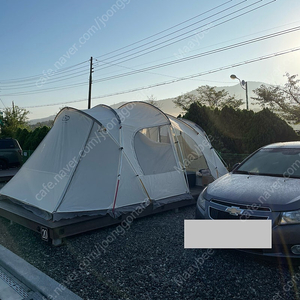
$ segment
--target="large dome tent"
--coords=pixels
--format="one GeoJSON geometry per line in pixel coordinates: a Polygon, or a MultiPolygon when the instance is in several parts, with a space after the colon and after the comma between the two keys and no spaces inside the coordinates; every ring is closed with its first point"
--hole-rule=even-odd
{"type": "Polygon", "coordinates": [[[32,155],[13,178],[1,189],[0,210],[1,215],[1,201],[8,201],[21,206],[38,217],[53,223],[69,219],[75,219],[82,216],[103,216],[108,215],[112,218],[117,218],[135,210],[137,206],[143,203],[152,209],[172,203],[189,204],[193,198],[187,181],[186,170],[182,160],[191,144],[189,138],[203,150],[196,160],[203,162],[195,168],[202,167],[209,168],[214,178],[225,174],[227,170],[217,156],[204,133],[185,120],[179,120],[164,113],[156,107],[144,102],[129,102],[116,109],[103,105],[99,105],[87,110],[79,110],[68,107],[62,109],[56,117],[53,127],[32,155]]]}

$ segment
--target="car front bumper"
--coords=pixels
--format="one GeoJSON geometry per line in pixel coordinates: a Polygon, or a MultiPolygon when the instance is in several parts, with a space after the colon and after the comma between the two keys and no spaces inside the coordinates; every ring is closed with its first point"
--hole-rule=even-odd
{"type": "MultiPolygon", "coordinates": [[[[292,258],[300,258],[300,253],[298,254],[293,253],[291,249],[294,245],[300,245],[300,224],[278,225],[274,225],[277,223],[273,221],[272,234],[272,249],[239,249],[239,250],[261,255],[277,257],[292,258]]],[[[212,219],[207,212],[208,211],[207,207],[204,211],[199,205],[197,201],[195,216],[195,219],[212,219]]]]}

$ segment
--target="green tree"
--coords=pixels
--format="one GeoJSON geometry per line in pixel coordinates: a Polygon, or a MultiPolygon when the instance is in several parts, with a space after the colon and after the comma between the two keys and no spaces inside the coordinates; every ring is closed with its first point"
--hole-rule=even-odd
{"type": "Polygon", "coordinates": [[[173,100],[176,106],[182,108],[185,112],[190,108],[191,104],[195,102],[199,102],[200,104],[208,106],[212,108],[219,108],[221,109],[226,106],[231,107],[237,110],[243,103],[242,99],[238,99],[234,96],[229,95],[229,93],[224,89],[217,92],[216,87],[212,87],[205,85],[206,86],[201,86],[197,88],[197,95],[189,93],[182,95],[173,100]]]}
{"type": "Polygon", "coordinates": [[[207,105],[213,108],[219,108],[221,109],[226,106],[231,107],[235,109],[239,108],[243,103],[244,102],[240,99],[236,99],[235,96],[230,96],[228,92],[224,89],[220,90],[221,91],[216,91],[216,87],[211,87],[207,85],[205,86],[200,86],[197,90],[200,103],[207,105]]]}
{"type": "Polygon", "coordinates": [[[18,141],[22,148],[25,149],[24,146],[25,143],[30,137],[31,132],[26,129],[28,128],[21,129],[20,127],[17,131],[16,137],[15,137],[18,141]]]}
{"type": "Polygon", "coordinates": [[[23,145],[23,148],[27,150],[35,150],[50,130],[50,128],[46,126],[42,126],[44,127],[39,127],[37,128],[33,131],[29,132],[23,145]]]}
{"type": "Polygon", "coordinates": [[[18,129],[19,128],[23,129],[24,128],[28,128],[28,124],[27,123],[29,111],[23,108],[18,107],[13,105],[13,107],[6,107],[3,112],[3,125],[1,129],[1,135],[7,137],[15,137],[16,134],[18,129]]]}
{"type": "Polygon", "coordinates": [[[263,109],[262,111],[255,113],[250,110],[236,110],[231,107],[224,106],[221,110],[217,108],[213,109],[198,103],[192,103],[184,117],[194,122],[203,128],[204,130],[211,138],[212,145],[219,151],[223,153],[228,153],[243,154],[250,153],[262,146],[272,143],[278,142],[299,140],[299,138],[291,126],[290,126],[282,119],[268,109],[263,109]]]}
{"type": "Polygon", "coordinates": [[[284,86],[270,86],[262,85],[258,88],[253,91],[258,97],[252,97],[253,100],[257,101],[262,108],[268,108],[272,111],[278,113],[282,117],[288,121],[295,124],[300,124],[300,81],[297,77],[297,75],[291,75],[288,73],[286,73],[287,81],[284,86]]]}
{"type": "Polygon", "coordinates": [[[262,110],[254,114],[252,119],[251,124],[248,129],[246,135],[246,143],[250,153],[261,147],[271,143],[280,142],[292,141],[299,140],[299,138],[291,126],[290,126],[282,119],[277,115],[269,110],[267,107],[262,110]]]}
{"type": "Polygon", "coordinates": [[[189,110],[190,106],[194,103],[198,101],[198,99],[196,95],[190,93],[186,93],[186,94],[181,95],[174,99],[173,102],[174,103],[176,107],[180,107],[185,112],[189,110]]]}

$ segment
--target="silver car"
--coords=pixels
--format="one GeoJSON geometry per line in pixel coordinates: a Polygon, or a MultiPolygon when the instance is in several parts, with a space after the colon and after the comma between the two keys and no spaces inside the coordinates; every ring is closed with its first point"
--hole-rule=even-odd
{"type": "Polygon", "coordinates": [[[261,148],[252,154],[230,172],[212,183],[199,195],[196,208],[196,219],[272,219],[272,249],[250,250],[256,253],[272,256],[293,257],[300,257],[300,142],[287,142],[272,144],[261,148]]]}

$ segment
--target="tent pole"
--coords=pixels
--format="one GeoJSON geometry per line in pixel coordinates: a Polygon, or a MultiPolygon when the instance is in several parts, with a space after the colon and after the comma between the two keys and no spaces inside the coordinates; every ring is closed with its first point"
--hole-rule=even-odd
{"type": "Polygon", "coordinates": [[[118,173],[116,187],[115,194],[112,211],[114,215],[114,211],[115,209],[116,203],[119,187],[120,180],[121,176],[122,165],[123,159],[123,143],[122,126],[119,122],[119,146],[120,151],[119,162],[118,173]]]}
{"type": "MultiPolygon", "coordinates": [[[[171,128],[173,135],[175,139],[175,144],[177,144],[179,149],[180,154],[182,161],[183,166],[181,166],[181,168],[184,173],[184,174],[186,181],[186,186],[188,191],[189,191],[188,184],[188,179],[185,166],[184,165],[184,160],[180,144],[178,139],[177,138],[175,131],[172,125],[171,124],[171,128]]],[[[177,154],[177,150],[175,148],[175,150],[177,154]]],[[[181,165],[180,162],[179,160],[179,165],[181,165]]]]}
{"type": "Polygon", "coordinates": [[[143,183],[139,176],[140,175],[137,175],[139,178],[141,184],[150,202],[152,201],[143,183]]]}

